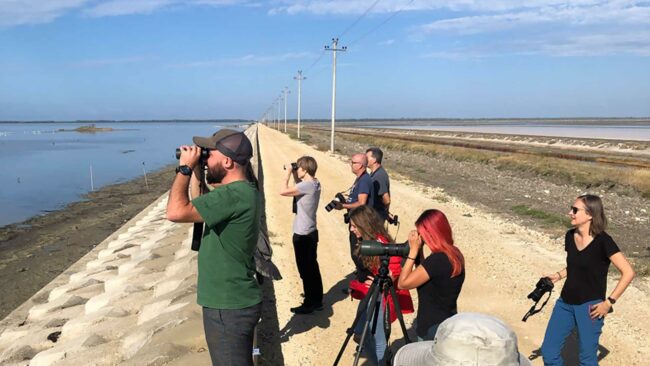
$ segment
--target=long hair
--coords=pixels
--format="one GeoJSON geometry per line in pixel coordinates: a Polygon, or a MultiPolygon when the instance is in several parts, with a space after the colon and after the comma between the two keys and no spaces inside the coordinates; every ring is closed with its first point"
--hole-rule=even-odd
{"type": "Polygon", "coordinates": [[[454,244],[451,227],[444,213],[435,209],[430,209],[423,212],[416,221],[415,225],[418,232],[432,253],[436,253],[441,252],[445,254],[451,263],[452,269],[451,277],[458,276],[462,271],[464,267],[464,258],[460,250],[454,244]]]}
{"type": "MultiPolygon", "coordinates": [[[[393,242],[393,240],[385,228],[382,220],[377,213],[372,207],[366,205],[362,205],[350,211],[349,214],[350,221],[355,225],[362,236],[362,240],[376,240],[379,235],[383,236],[389,242],[393,242]]],[[[360,256],[361,261],[367,269],[372,270],[379,267],[379,258],[376,256],[360,256]]],[[[360,244],[355,249],[358,256],[359,254],[360,244]]]]}
{"type": "Polygon", "coordinates": [[[585,206],[586,212],[593,217],[592,218],[589,231],[591,236],[594,237],[606,230],[607,224],[607,220],[604,211],[604,207],[601,198],[598,196],[589,194],[585,194],[578,197],[577,199],[581,200],[585,206]]]}

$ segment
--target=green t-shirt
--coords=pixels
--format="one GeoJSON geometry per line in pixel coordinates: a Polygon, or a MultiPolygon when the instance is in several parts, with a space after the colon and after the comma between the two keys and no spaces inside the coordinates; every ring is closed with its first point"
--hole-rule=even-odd
{"type": "Polygon", "coordinates": [[[217,309],[241,309],[255,305],[262,301],[262,294],[255,278],[255,267],[253,254],[257,244],[261,211],[260,195],[252,183],[245,181],[236,181],[216,188],[212,191],[196,198],[192,202],[204,220],[206,227],[198,256],[198,278],[197,301],[200,306],[217,309]]]}

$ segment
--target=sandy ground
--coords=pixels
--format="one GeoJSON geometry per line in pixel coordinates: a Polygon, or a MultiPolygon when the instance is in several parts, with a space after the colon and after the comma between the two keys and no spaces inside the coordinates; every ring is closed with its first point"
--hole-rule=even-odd
{"type": "MultiPolygon", "coordinates": [[[[283,134],[267,128],[260,128],[260,143],[266,177],[265,184],[269,228],[273,231],[274,260],[281,270],[285,279],[276,283],[278,321],[281,326],[294,323],[302,331],[281,344],[286,365],[310,364],[314,365],[329,364],[334,360],[345,334],[345,330],[352,322],[357,303],[342,298],[339,289],[343,286],[345,277],[354,269],[348,254],[347,227],[343,224],[340,212],[326,212],[322,207],[336,192],[348,189],[354,179],[345,157],[331,155],[291,140],[283,134]],[[325,313],[312,316],[291,316],[289,309],[300,301],[301,284],[295,266],[291,244],[291,200],[275,194],[281,185],[282,165],[306,154],[315,157],[319,164],[317,176],[323,187],[322,200],[318,214],[318,226],[320,237],[319,258],[326,294],[325,301],[328,306],[325,313]]],[[[523,323],[520,319],[533,303],[525,298],[541,275],[564,267],[562,244],[545,235],[489,215],[448,196],[434,187],[427,187],[403,180],[392,179],[391,186],[393,200],[391,211],[399,213],[402,223],[397,240],[403,241],[418,215],[425,209],[435,207],[446,213],[453,227],[456,242],[466,257],[467,278],[459,300],[459,310],[481,312],[499,316],[518,333],[520,352],[533,358],[533,364],[542,364],[539,351],[551,306],[523,323]]],[[[650,322],[647,295],[631,286],[616,307],[615,313],[608,317],[601,341],[601,365],[646,365],[650,347],[647,342],[650,322]]],[[[393,326],[392,340],[402,338],[396,322],[393,326]]],[[[349,346],[343,364],[351,363],[352,351],[349,346]]],[[[413,322],[413,316],[407,316],[407,326],[413,322]]],[[[575,350],[575,340],[567,345],[575,350]]],[[[549,305],[557,298],[557,290],[549,305]]],[[[395,227],[391,227],[391,233],[395,234],[395,227]]]]}
{"type": "MultiPolygon", "coordinates": [[[[189,249],[190,226],[169,223],[164,218],[165,195],[112,235],[0,323],[0,364],[19,365],[151,364],[190,365],[209,364],[200,318],[200,308],[195,304],[196,256],[189,249]]],[[[330,155],[289,139],[286,135],[262,126],[259,130],[260,150],[264,175],[267,221],[274,250],[274,260],[285,278],[275,282],[265,281],[264,315],[260,327],[260,365],[323,365],[332,364],[345,337],[345,331],[352,322],[358,302],[348,299],[341,292],[353,267],[348,251],[347,226],[343,224],[341,211],[328,213],[323,208],[336,192],[348,189],[354,178],[344,157],[330,155]],[[317,175],[324,188],[318,215],[318,227],[320,235],[319,257],[325,292],[325,310],[311,315],[293,315],[288,309],[300,303],[301,284],[295,265],[291,240],[291,200],[278,194],[283,173],[282,166],[306,154],[315,157],[319,164],[317,175]]],[[[532,304],[526,297],[541,274],[561,268],[564,260],[560,243],[539,232],[532,231],[469,206],[435,188],[393,178],[391,187],[393,199],[392,211],[399,213],[402,223],[396,240],[403,241],[419,213],[434,206],[446,213],[454,229],[456,242],[466,257],[467,277],[459,302],[459,310],[483,312],[500,317],[517,332],[520,352],[533,358],[533,364],[542,365],[538,352],[551,307],[523,323],[520,319],[532,304]]],[[[601,342],[601,365],[645,365],[650,354],[648,295],[631,286],[607,319],[601,342]]],[[[351,341],[340,364],[352,364],[354,345],[351,341]]],[[[402,334],[395,322],[391,338],[399,346],[402,334]]],[[[411,333],[414,315],[405,317],[411,333]]],[[[575,355],[575,340],[568,344],[575,355]]],[[[576,364],[570,356],[568,364],[576,364]]]]}

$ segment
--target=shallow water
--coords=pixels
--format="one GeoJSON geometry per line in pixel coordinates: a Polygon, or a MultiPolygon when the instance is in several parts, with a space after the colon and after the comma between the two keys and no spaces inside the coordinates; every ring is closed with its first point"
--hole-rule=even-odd
{"type": "Polygon", "coordinates": [[[621,140],[650,141],[650,125],[587,125],[529,124],[483,124],[461,125],[393,125],[370,126],[370,127],[423,130],[465,132],[504,134],[559,137],[580,138],[591,138],[621,140]]]}
{"type": "Polygon", "coordinates": [[[91,190],[91,169],[94,189],[110,184],[122,182],[141,176],[144,184],[144,171],[149,172],[175,162],[175,148],[182,144],[190,144],[193,135],[209,136],[223,126],[212,122],[131,122],[126,123],[95,123],[96,127],[109,127],[115,130],[108,132],[84,133],[60,130],[72,130],[83,125],[79,123],[0,123],[0,166],[2,170],[0,177],[0,226],[22,221],[36,215],[59,209],[71,202],[80,200],[84,194],[91,190]]]}

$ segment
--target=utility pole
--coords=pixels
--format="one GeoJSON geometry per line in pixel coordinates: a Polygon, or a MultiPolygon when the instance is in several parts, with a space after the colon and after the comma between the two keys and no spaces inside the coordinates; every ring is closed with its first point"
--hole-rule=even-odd
{"type": "Polygon", "coordinates": [[[279,132],[280,128],[280,107],[281,109],[280,101],[282,96],[280,95],[277,100],[277,129],[279,132]]]}
{"type": "Polygon", "coordinates": [[[303,71],[299,70],[298,75],[293,78],[298,81],[298,96],[297,117],[297,136],[298,140],[300,140],[301,132],[301,81],[306,79],[307,78],[302,76],[302,72],[303,71]]]}
{"type": "Polygon", "coordinates": [[[333,51],[333,66],[332,89],[332,101],[331,124],[331,133],[330,152],[334,153],[334,146],[335,126],[336,104],[336,61],[337,51],[345,52],[347,49],[347,47],[337,48],[338,44],[338,38],[333,38],[331,47],[326,45],[325,48],[326,51],[333,51]]]}
{"type": "Polygon", "coordinates": [[[283,89],[284,99],[284,133],[288,132],[287,131],[287,94],[291,92],[287,89],[289,88],[285,86],[284,91],[283,89]]]}

